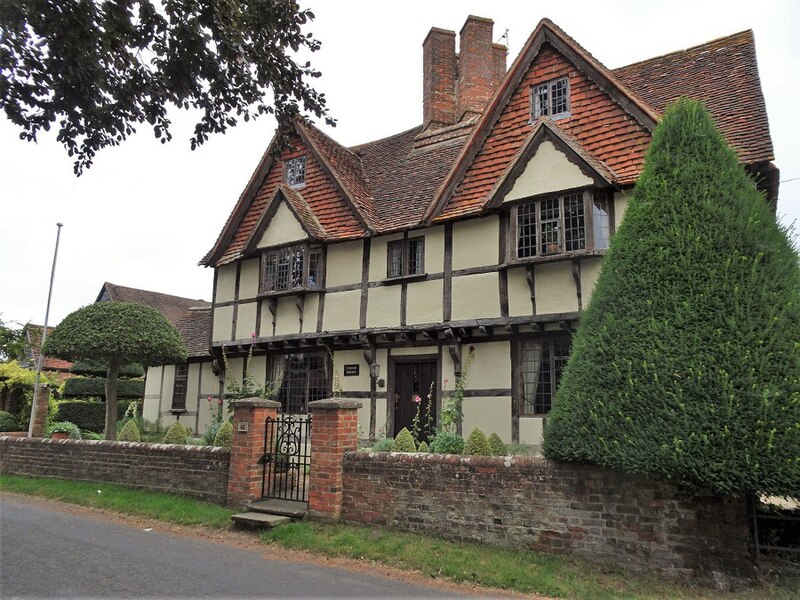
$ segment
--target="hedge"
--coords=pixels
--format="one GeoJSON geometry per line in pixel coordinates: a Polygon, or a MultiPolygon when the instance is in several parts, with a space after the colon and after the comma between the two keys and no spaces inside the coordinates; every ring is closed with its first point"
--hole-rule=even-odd
{"type": "Polygon", "coordinates": [[[105,423],[105,403],[95,401],[73,400],[64,400],[59,402],[56,415],[54,421],[68,421],[77,425],[80,429],[100,433],[104,431],[105,423]]]}
{"type": "MultiPolygon", "coordinates": [[[[88,378],[77,377],[68,379],[64,383],[62,397],[67,398],[81,398],[89,396],[94,396],[105,397],[105,378],[88,378]]],[[[117,394],[119,398],[140,398],[144,396],[144,380],[131,380],[119,379],[117,394]]]]}
{"type": "MultiPolygon", "coordinates": [[[[75,361],[70,368],[70,373],[81,375],[96,377],[105,377],[107,370],[107,366],[95,361],[75,361]]],[[[133,363],[124,365],[120,368],[119,377],[140,378],[144,376],[144,369],[140,363],[133,363]]]]}

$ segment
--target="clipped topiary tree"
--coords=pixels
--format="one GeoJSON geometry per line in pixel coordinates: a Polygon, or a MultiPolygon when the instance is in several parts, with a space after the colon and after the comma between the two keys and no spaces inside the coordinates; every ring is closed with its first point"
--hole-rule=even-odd
{"type": "Polygon", "coordinates": [[[179,422],[177,421],[168,428],[163,441],[165,444],[186,445],[187,443],[187,432],[185,427],[179,422]]]}
{"type": "Polygon", "coordinates": [[[391,448],[391,452],[416,452],[416,445],[412,435],[408,429],[404,427],[397,435],[394,440],[393,444],[391,448]]]}
{"type": "Polygon", "coordinates": [[[425,441],[422,441],[417,449],[417,452],[422,453],[429,453],[430,449],[428,445],[425,441]]]}
{"type": "Polygon", "coordinates": [[[488,456],[492,455],[492,453],[488,440],[483,432],[478,428],[474,428],[468,437],[464,445],[463,454],[467,455],[488,456]]]}
{"type": "Polygon", "coordinates": [[[756,491],[777,495],[796,494],[800,486],[800,274],[798,256],[765,201],[715,127],[708,112],[698,102],[682,99],[668,109],[656,130],[634,196],[607,255],[589,305],[583,317],[545,429],[543,452],[549,457],[571,461],[587,461],[630,472],[676,478],[696,488],[727,496],[756,491]]]}
{"type": "Polygon", "coordinates": [[[231,421],[225,421],[220,427],[212,445],[227,448],[231,448],[232,444],[233,427],[231,421]]]}
{"type": "Polygon", "coordinates": [[[178,332],[159,312],[149,306],[120,302],[99,302],[80,309],[67,316],[47,338],[43,351],[46,355],[69,360],[84,360],[97,361],[107,365],[105,390],[106,404],[105,438],[111,440],[116,439],[117,404],[117,392],[118,378],[121,365],[134,362],[146,365],[153,365],[182,362],[186,357],[186,350],[178,332]]]}
{"type": "Polygon", "coordinates": [[[507,450],[505,445],[502,440],[497,433],[492,433],[488,439],[489,446],[491,451],[491,455],[496,456],[507,456],[507,450]]]}
{"type": "Polygon", "coordinates": [[[118,436],[118,441],[136,442],[140,442],[141,440],[140,432],[136,423],[133,419],[129,419],[123,426],[118,436]]]}
{"type": "Polygon", "coordinates": [[[17,431],[18,429],[18,423],[16,419],[12,414],[5,411],[0,411],[0,432],[17,431]]]}

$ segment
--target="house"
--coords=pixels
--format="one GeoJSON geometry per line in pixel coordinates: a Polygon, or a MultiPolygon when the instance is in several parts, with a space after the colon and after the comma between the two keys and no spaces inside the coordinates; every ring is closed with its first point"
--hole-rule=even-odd
{"type": "Polygon", "coordinates": [[[421,125],[389,137],[346,149],[311,124],[298,120],[288,141],[278,153],[273,139],[202,264],[215,269],[210,344],[216,361],[228,356],[229,376],[241,381],[251,350],[250,375],[274,385],[285,412],[305,412],[308,402],[331,395],[363,399],[358,421],[364,436],[392,435],[410,424],[416,410],[415,396],[430,397],[438,420],[443,400],[467,365],[463,428],[496,432],[506,441],[538,446],[574,331],[589,300],[611,237],[622,219],[655,126],[667,104],[683,94],[704,100],[722,131],[774,207],[778,182],[751,30],[617,69],[608,69],[550,20],[541,20],[508,70],[505,46],[492,43],[492,20],[469,16],[457,37],[454,32],[433,27],[423,42],[423,101],[421,125]]]}
{"type": "MultiPolygon", "coordinates": [[[[41,340],[44,326],[28,323],[23,327],[24,335],[24,339],[23,350],[24,356],[18,361],[21,366],[35,370],[37,369],[41,344],[41,340]]],[[[42,370],[57,373],[60,380],[70,377],[71,362],[47,356],[44,356],[42,360],[42,370]]],[[[50,326],[47,329],[48,336],[53,331],[54,327],[50,326]]]]}

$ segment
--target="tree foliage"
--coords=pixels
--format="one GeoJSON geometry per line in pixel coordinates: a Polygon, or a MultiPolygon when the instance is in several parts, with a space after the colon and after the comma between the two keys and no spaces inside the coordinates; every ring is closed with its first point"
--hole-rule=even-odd
{"type": "Polygon", "coordinates": [[[120,302],[100,302],[82,308],[68,315],[47,338],[43,350],[46,355],[69,360],[87,360],[100,362],[108,365],[105,390],[106,402],[106,439],[116,440],[117,402],[117,385],[121,365],[133,362],[149,365],[169,364],[184,361],[187,355],[184,345],[177,330],[157,310],[143,305],[120,302]]]}
{"type": "Polygon", "coordinates": [[[301,10],[294,0],[249,0],[201,2],[178,0],[4,0],[0,5],[0,105],[9,119],[21,128],[20,138],[35,141],[40,131],[58,127],[57,139],[75,159],[75,174],[90,166],[98,149],[119,144],[135,131],[137,125],[147,123],[162,143],[171,139],[168,106],[200,110],[201,116],[190,139],[192,150],[207,140],[210,133],[221,133],[240,122],[271,112],[284,126],[303,110],[334,123],[327,115],[325,98],[308,84],[308,79],[321,75],[308,63],[297,60],[298,53],[318,51],[321,43],[302,29],[315,17],[310,10],[301,10]]]}
{"type": "Polygon", "coordinates": [[[683,99],[668,109],[655,132],[632,202],[614,239],[581,324],[545,430],[544,451],[550,457],[573,461],[588,461],[631,472],[679,479],[697,489],[730,496],[753,491],[782,495],[800,490],[800,274],[797,253],[701,103],[683,99]]]}
{"type": "Polygon", "coordinates": [[[14,328],[12,323],[3,322],[0,318],[0,363],[3,363],[23,358],[25,336],[23,328],[14,328]]]}

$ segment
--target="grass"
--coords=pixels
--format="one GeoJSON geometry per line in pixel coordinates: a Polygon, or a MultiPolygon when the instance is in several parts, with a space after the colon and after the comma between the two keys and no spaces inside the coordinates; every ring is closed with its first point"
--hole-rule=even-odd
{"type": "Polygon", "coordinates": [[[236,512],[217,505],[177,495],[133,489],[111,484],[38,478],[34,479],[12,475],[0,475],[0,490],[54,499],[77,505],[113,510],[118,512],[150,518],[182,525],[199,525],[215,528],[229,527],[231,523],[230,516],[236,512]]]}

